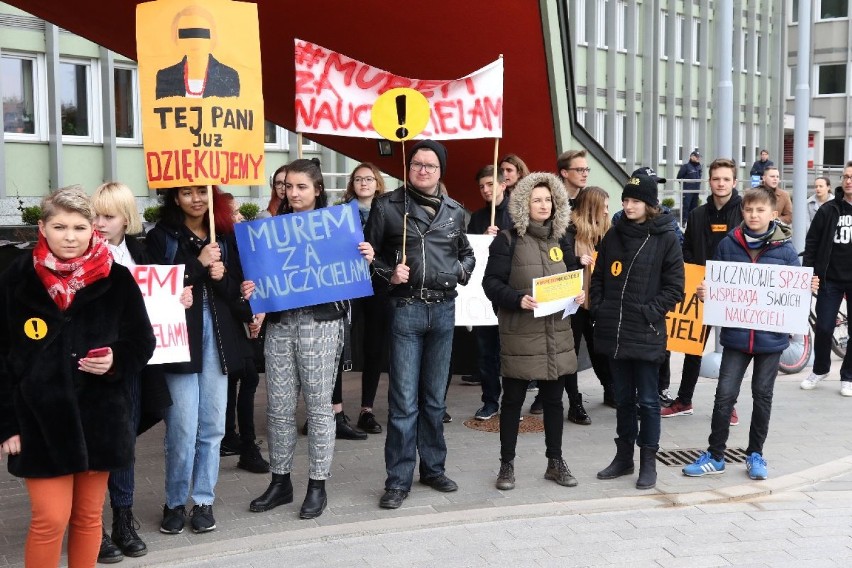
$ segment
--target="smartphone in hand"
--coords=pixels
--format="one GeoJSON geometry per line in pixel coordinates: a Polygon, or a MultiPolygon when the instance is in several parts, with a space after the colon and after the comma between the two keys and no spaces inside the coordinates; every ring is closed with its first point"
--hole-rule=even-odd
{"type": "Polygon", "coordinates": [[[107,347],[103,347],[99,348],[90,349],[87,353],[85,358],[96,358],[103,357],[109,354],[111,348],[107,347]]]}

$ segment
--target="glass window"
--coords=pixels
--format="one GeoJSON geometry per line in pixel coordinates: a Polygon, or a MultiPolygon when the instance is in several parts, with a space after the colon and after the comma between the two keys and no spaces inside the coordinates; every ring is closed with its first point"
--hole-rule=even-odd
{"type": "Polygon", "coordinates": [[[573,3],[576,7],[576,23],[575,27],[577,34],[577,43],[581,45],[587,45],[586,30],[585,2],[575,2],[573,3]]]}
{"type": "Polygon", "coordinates": [[[827,19],[844,18],[848,17],[848,0],[822,0],[820,3],[819,19],[827,19]]]}
{"type": "Polygon", "coordinates": [[[821,65],[818,68],[818,89],[817,94],[821,95],[836,94],[844,94],[846,91],[846,64],[821,65]]]}
{"type": "Polygon", "coordinates": [[[89,66],[85,64],[62,62],[59,70],[62,134],[76,136],[90,136],[89,109],[89,66]]]}
{"type": "Polygon", "coordinates": [[[660,58],[664,59],[668,59],[668,56],[670,48],[669,42],[670,42],[669,36],[667,32],[668,18],[668,12],[664,11],[660,11],[660,27],[659,42],[660,58]]]}
{"type": "Polygon", "coordinates": [[[824,139],[823,160],[824,165],[834,165],[841,166],[846,162],[845,145],[845,138],[839,138],[835,139],[829,138],[824,139]]]}
{"type": "Polygon", "coordinates": [[[607,9],[607,0],[597,0],[596,5],[596,12],[595,16],[597,21],[597,48],[607,49],[610,42],[608,35],[611,31],[611,26],[607,25],[606,13],[607,9]]]}
{"type": "Polygon", "coordinates": [[[790,21],[793,23],[798,23],[799,4],[798,0],[791,0],[790,17],[790,21]]]}
{"type": "Polygon", "coordinates": [[[2,72],[2,93],[4,128],[5,133],[35,134],[35,108],[34,87],[35,69],[34,60],[4,56],[1,61],[0,72],[2,72]]]}
{"type": "Polygon", "coordinates": [[[701,50],[700,48],[702,39],[701,34],[701,21],[697,18],[693,18],[693,38],[692,49],[693,63],[700,63],[700,56],[701,50]]]}
{"type": "Polygon", "coordinates": [[[267,120],[266,119],[264,126],[264,140],[265,144],[277,144],[277,128],[275,124],[267,120]]]}
{"type": "Polygon", "coordinates": [[[125,68],[114,68],[115,121],[116,133],[116,137],[121,138],[128,138],[132,139],[136,138],[135,123],[135,103],[134,70],[125,68]]]}

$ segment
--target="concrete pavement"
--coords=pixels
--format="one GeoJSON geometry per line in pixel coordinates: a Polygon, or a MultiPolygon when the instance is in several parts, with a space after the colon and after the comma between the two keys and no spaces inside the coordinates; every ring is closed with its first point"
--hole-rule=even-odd
{"type": "MultiPolygon", "coordinates": [[[[590,427],[566,423],[563,445],[566,460],[580,485],[569,489],[543,480],[545,465],[543,433],[533,433],[520,436],[516,462],[517,489],[504,493],[493,488],[498,467],[499,439],[496,433],[474,431],[463,424],[479,406],[479,388],[453,383],[447,400],[454,422],[445,427],[448,448],[447,474],[459,483],[460,491],[446,495],[416,484],[401,510],[387,511],[377,507],[384,480],[383,435],[370,435],[368,441],[338,441],[333,467],[334,477],[328,481],[329,507],[318,520],[300,521],[297,512],[307,483],[306,443],[302,437],[298,447],[293,475],[296,501],[266,513],[249,513],[247,503],[268,485],[268,476],[250,474],[236,468],[236,457],[223,458],[214,511],[219,529],[207,534],[162,535],[157,531],[163,505],[162,426],[147,433],[139,440],[135,507],[150,554],[139,559],[125,559],[121,565],[132,566],[192,565],[190,566],[371,565],[383,562],[387,566],[441,561],[444,565],[605,564],[618,558],[606,554],[627,550],[650,550],[646,546],[666,539],[677,544],[678,533],[662,533],[653,520],[674,515],[665,523],[683,525],[681,517],[711,515],[715,523],[729,527],[728,538],[739,539],[737,529],[725,515],[734,515],[746,524],[748,512],[760,513],[777,495],[791,495],[801,511],[832,508],[852,536],[852,437],[847,433],[851,399],[839,396],[837,380],[822,382],[816,391],[801,391],[798,386],[808,371],[778,378],[766,455],[771,479],[764,482],[748,481],[742,464],[730,464],[724,475],[694,479],[682,476],[680,468],[658,465],[659,481],[656,490],[640,492],[634,488],[635,476],[600,482],[594,474],[608,463],[614,452],[615,411],[601,404],[601,388],[590,370],[579,375],[593,424],[590,427]],[[556,545],[551,538],[531,536],[547,527],[589,526],[576,535],[580,540],[558,542],[574,551],[572,554],[589,554],[587,561],[568,559],[545,551],[556,545]],[[839,478],[845,488],[834,492],[835,499],[818,497],[822,481],[839,478]],[[614,518],[630,538],[620,537],[626,544],[610,546],[614,529],[600,519],[614,518]],[[486,547],[482,539],[496,530],[501,536],[486,547]],[[582,543],[607,542],[604,552],[582,543]],[[340,546],[339,554],[326,554],[324,546],[340,546]],[[826,502],[845,500],[847,506],[827,507],[826,502]],[[472,549],[484,547],[496,555],[478,554],[472,549]],[[630,519],[653,519],[634,526],[630,519]],[[534,552],[524,543],[538,543],[534,552]]],[[[22,550],[30,511],[23,483],[4,472],[0,474],[0,568],[22,565],[22,550]]],[[[661,449],[706,448],[715,380],[701,379],[695,395],[695,415],[663,420],[661,449]]],[[[738,408],[741,425],[732,428],[729,446],[746,447],[751,412],[747,378],[738,408]]],[[[668,542],[633,559],[641,565],[672,566],[682,559],[668,542]]],[[[356,374],[347,375],[344,388],[347,411],[355,419],[361,385],[356,374]]],[[[748,564],[731,551],[731,556],[704,554],[696,565],[748,564]]],[[[257,424],[260,437],[265,438],[265,394],[257,394],[257,424]]],[[[672,379],[675,392],[683,356],[672,355],[672,379]]],[[[383,424],[387,413],[384,400],[375,411],[383,424]]],[[[706,536],[699,522],[692,535],[706,536]]],[[[833,377],[837,376],[839,360],[833,362],[833,377]]]]}

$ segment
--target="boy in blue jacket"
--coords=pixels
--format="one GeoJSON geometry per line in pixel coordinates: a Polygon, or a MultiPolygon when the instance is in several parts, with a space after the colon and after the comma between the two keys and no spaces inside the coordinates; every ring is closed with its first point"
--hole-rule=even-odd
{"type": "MultiPolygon", "coordinates": [[[[767,478],[766,462],[763,457],[763,447],[768,431],[773,393],[781,353],[789,344],[789,334],[741,328],[723,327],[720,337],[723,350],[712,418],[708,450],[700,456],[696,462],[683,468],[683,474],[693,477],[725,473],[724,451],[729,434],[731,411],[737,400],[746,368],[753,359],[752,389],[753,407],[746,464],[748,474],[751,479],[762,480],[767,478]]],[[[759,187],[746,190],[742,199],[743,223],[734,229],[719,243],[713,260],[735,262],[800,266],[797,253],[791,242],[792,233],[789,227],[776,222],[776,197],[772,191],[759,187]]],[[[698,298],[704,299],[706,289],[703,283],[698,288],[698,298]]],[[[814,277],[811,284],[814,292],[818,286],[818,278],[814,277]]]]}

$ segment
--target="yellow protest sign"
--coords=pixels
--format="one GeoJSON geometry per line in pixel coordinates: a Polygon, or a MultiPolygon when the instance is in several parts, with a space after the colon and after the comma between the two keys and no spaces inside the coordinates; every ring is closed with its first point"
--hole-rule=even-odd
{"type": "Polygon", "coordinates": [[[421,133],[428,124],[430,117],[430,109],[428,101],[424,95],[415,89],[407,88],[395,88],[387,91],[378,97],[372,107],[371,118],[374,130],[387,140],[398,141],[411,139],[421,133]]]}
{"type": "Polygon", "coordinates": [[[703,320],[704,303],[697,298],[696,289],[704,278],[705,266],[685,263],[684,267],[685,271],[684,300],[676,305],[674,309],[666,314],[666,324],[668,333],[667,350],[695,355],[703,355],[708,335],[711,328],[702,324],[703,320]]]}
{"type": "Polygon", "coordinates": [[[562,273],[546,277],[538,278],[533,280],[533,297],[539,303],[543,303],[574,298],[582,292],[583,269],[562,273]]]}
{"type": "Polygon", "coordinates": [[[257,4],[227,0],[158,0],[137,5],[137,46],[143,138],[148,183],[151,188],[216,184],[252,185],[264,183],[264,122],[257,4]]]}

